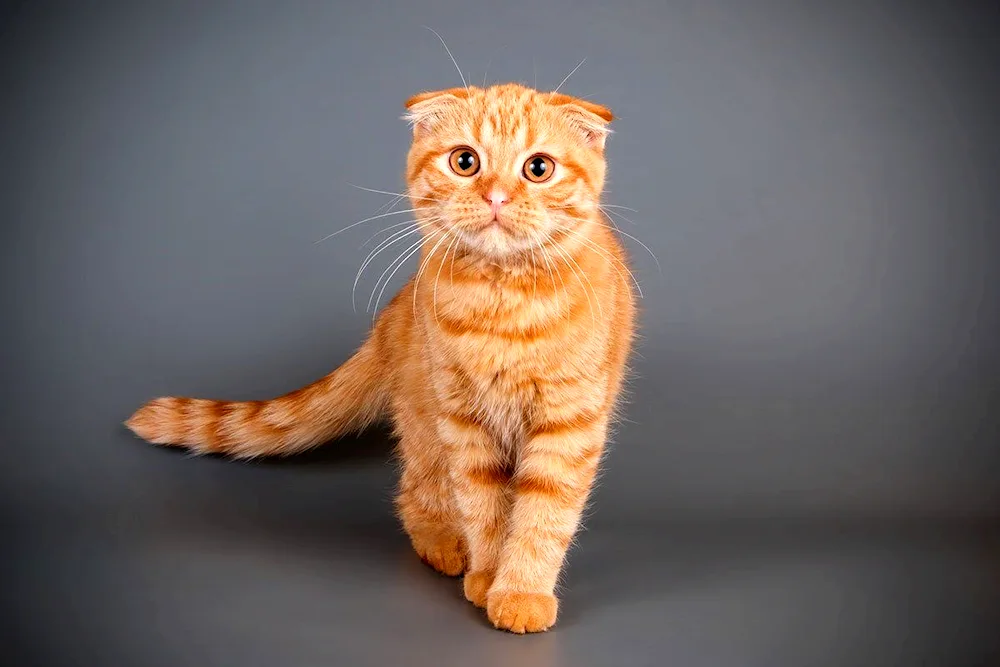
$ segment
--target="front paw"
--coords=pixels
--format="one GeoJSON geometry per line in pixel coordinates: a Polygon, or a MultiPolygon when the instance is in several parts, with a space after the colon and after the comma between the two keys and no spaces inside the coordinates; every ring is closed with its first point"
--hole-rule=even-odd
{"type": "Polygon", "coordinates": [[[555,622],[557,617],[558,601],[553,595],[542,593],[528,593],[502,590],[489,593],[487,597],[487,616],[496,628],[520,634],[547,631],[555,622]]]}
{"type": "Polygon", "coordinates": [[[487,604],[487,594],[494,580],[494,573],[481,571],[479,572],[470,572],[465,575],[463,583],[464,593],[467,600],[471,602],[477,607],[482,608],[486,608],[487,604]]]}

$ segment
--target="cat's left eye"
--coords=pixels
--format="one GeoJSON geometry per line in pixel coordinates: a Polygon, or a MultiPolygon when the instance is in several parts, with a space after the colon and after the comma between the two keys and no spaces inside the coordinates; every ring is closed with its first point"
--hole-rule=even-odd
{"type": "Polygon", "coordinates": [[[537,154],[527,159],[524,165],[523,172],[525,177],[530,181],[534,183],[543,183],[551,178],[555,169],[555,162],[551,157],[541,154],[537,154]]]}

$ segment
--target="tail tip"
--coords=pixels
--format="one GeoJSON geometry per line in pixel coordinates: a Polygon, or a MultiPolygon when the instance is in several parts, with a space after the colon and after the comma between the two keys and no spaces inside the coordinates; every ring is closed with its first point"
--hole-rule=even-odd
{"type": "Polygon", "coordinates": [[[158,398],[149,402],[140,408],[125,421],[124,425],[136,435],[149,442],[157,444],[169,444],[164,438],[169,432],[174,401],[168,398],[158,398]]]}

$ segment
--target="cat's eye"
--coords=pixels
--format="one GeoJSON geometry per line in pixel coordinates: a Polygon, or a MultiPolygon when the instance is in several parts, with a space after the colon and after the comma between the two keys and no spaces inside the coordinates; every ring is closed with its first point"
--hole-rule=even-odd
{"type": "Polygon", "coordinates": [[[555,169],[555,163],[553,159],[546,155],[538,154],[531,157],[525,162],[523,170],[524,176],[530,181],[536,183],[543,183],[551,178],[555,169]]]}
{"type": "Polygon", "coordinates": [[[475,151],[468,147],[459,147],[452,151],[449,157],[449,164],[452,170],[458,175],[468,177],[475,175],[479,171],[480,165],[479,157],[475,151]]]}

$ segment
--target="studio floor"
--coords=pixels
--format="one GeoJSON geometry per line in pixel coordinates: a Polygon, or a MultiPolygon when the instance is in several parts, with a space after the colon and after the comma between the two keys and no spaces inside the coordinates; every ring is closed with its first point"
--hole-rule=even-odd
{"type": "Polygon", "coordinates": [[[836,665],[947,665],[951,667],[998,664],[997,620],[1000,616],[1000,572],[996,535],[975,527],[835,521],[669,521],[623,526],[601,521],[598,507],[591,529],[581,534],[564,579],[561,616],[557,627],[544,635],[516,636],[492,630],[481,613],[462,599],[459,581],[439,576],[418,561],[391,515],[392,467],[370,462],[241,465],[162,452],[167,480],[138,481],[132,500],[109,493],[51,506],[25,507],[15,522],[8,595],[13,603],[15,665],[55,667],[87,665],[291,667],[321,665],[683,665],[689,667],[836,665]]]}

